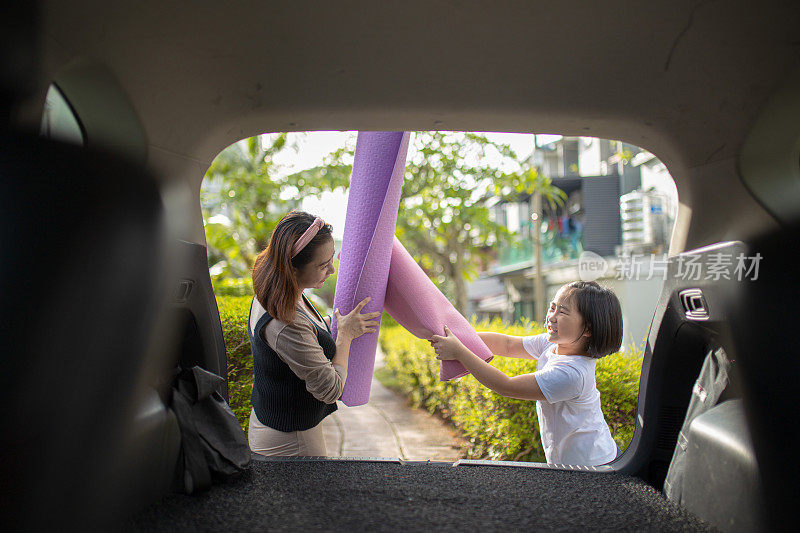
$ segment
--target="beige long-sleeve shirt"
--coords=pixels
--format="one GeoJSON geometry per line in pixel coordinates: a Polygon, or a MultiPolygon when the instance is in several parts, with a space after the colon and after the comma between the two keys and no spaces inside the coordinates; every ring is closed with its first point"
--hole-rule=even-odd
{"type": "MultiPolygon", "coordinates": [[[[273,318],[261,332],[262,336],[267,343],[301,380],[305,381],[307,390],[318,400],[330,404],[341,397],[348,370],[341,365],[332,363],[324,354],[316,336],[315,321],[322,329],[326,328],[324,320],[316,313],[312,314],[299,306],[294,322],[287,324],[273,318]]],[[[255,298],[249,324],[252,333],[258,321],[266,311],[255,298]]]]}

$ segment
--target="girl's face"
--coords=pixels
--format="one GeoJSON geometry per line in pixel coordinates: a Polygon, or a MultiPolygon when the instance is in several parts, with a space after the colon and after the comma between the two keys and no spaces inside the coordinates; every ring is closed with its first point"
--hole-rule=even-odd
{"type": "Polygon", "coordinates": [[[327,278],[335,272],[333,265],[334,252],[335,253],[333,240],[332,239],[317,248],[311,261],[299,270],[296,270],[297,282],[300,289],[315,288],[320,288],[327,278]]]}
{"type": "Polygon", "coordinates": [[[548,341],[558,345],[556,353],[562,355],[586,355],[586,346],[590,335],[589,331],[584,332],[584,320],[574,304],[574,299],[566,295],[566,290],[562,287],[555,296],[549,307],[545,323],[547,329],[548,341]]]}

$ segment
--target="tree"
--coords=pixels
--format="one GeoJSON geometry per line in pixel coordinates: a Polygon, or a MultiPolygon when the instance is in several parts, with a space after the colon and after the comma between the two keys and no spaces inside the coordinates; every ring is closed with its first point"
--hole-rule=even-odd
{"type": "Polygon", "coordinates": [[[492,142],[484,135],[473,133],[436,132],[416,132],[413,137],[413,146],[407,164],[397,223],[397,235],[426,272],[462,313],[466,311],[467,301],[466,284],[485,268],[492,257],[492,246],[511,238],[508,229],[492,220],[488,203],[495,195],[495,191],[512,185],[516,175],[502,171],[497,161],[516,164],[516,154],[506,145],[492,142]]]}
{"type": "Polygon", "coordinates": [[[325,191],[348,187],[351,166],[336,162],[342,157],[336,153],[322,166],[286,175],[283,168],[274,162],[275,156],[285,150],[297,150],[297,143],[289,143],[289,134],[280,133],[267,136],[252,137],[233,144],[221,152],[207,171],[201,196],[208,251],[208,263],[214,279],[249,277],[256,255],[267,246],[271,234],[278,221],[289,210],[300,207],[302,197],[319,195],[325,191]]]}
{"type": "MultiPolygon", "coordinates": [[[[542,270],[542,201],[546,201],[552,210],[563,204],[567,197],[566,193],[554,185],[549,177],[542,174],[535,168],[531,167],[515,175],[512,175],[505,186],[505,196],[511,193],[518,194],[523,193],[531,197],[531,212],[533,216],[533,230],[532,234],[534,246],[534,257],[536,273],[534,280],[534,320],[538,323],[543,323],[545,316],[544,280],[542,270]]],[[[496,193],[504,193],[502,186],[497,186],[496,193]]]]}

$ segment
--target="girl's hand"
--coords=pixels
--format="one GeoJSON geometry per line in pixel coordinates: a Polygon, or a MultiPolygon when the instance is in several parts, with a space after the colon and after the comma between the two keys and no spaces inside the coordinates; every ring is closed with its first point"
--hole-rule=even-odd
{"type": "Polygon", "coordinates": [[[444,328],[445,336],[433,335],[429,342],[434,349],[437,355],[437,359],[442,360],[458,360],[460,355],[468,350],[463,344],[449,329],[445,324],[444,328]]]}
{"type": "Polygon", "coordinates": [[[375,319],[381,315],[381,312],[363,313],[359,313],[369,301],[371,297],[367,297],[356,305],[354,309],[349,314],[342,316],[337,308],[334,310],[338,331],[337,336],[342,336],[352,340],[366,333],[374,333],[377,329],[378,323],[375,319]]]}

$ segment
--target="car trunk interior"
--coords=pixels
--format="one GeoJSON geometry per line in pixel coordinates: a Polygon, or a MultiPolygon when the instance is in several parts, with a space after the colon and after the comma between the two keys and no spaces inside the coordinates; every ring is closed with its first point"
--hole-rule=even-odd
{"type": "Polygon", "coordinates": [[[19,6],[3,23],[0,166],[6,181],[1,199],[3,339],[9,354],[0,365],[3,389],[12,400],[3,407],[2,460],[2,518],[17,529],[123,527],[130,529],[480,529],[654,529],[683,530],[775,528],[797,519],[798,470],[792,449],[800,434],[794,391],[800,375],[794,340],[798,258],[796,212],[782,202],[797,191],[800,58],[797,2],[657,2],[613,4],[578,2],[542,7],[533,2],[484,3],[350,2],[308,6],[202,2],[191,8],[151,1],[120,5],[82,0],[19,6]],[[332,130],[435,130],[531,132],[620,139],[651,151],[665,163],[676,183],[681,204],[671,244],[668,274],[645,346],[635,433],[629,449],[609,466],[592,468],[487,462],[423,463],[390,459],[255,459],[248,473],[196,497],[171,494],[180,447],[180,432],[163,396],[174,366],[196,364],[225,375],[225,347],[208,269],[199,194],[204,173],[217,154],[232,142],[264,132],[332,130]],[[679,506],[661,493],[704,359],[720,347],[731,360],[731,381],[716,406],[689,432],[684,496],[679,506]],[[86,148],[38,138],[44,96],[55,82],[81,122],[86,148]],[[758,280],[685,279],[679,254],[695,254],[706,267],[719,253],[765,257],[758,280]],[[703,298],[687,299],[685,290],[697,290],[703,298]]]}

